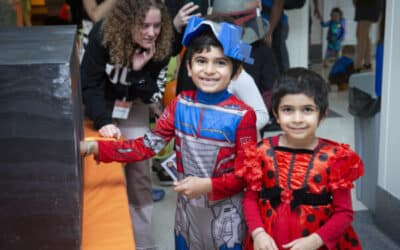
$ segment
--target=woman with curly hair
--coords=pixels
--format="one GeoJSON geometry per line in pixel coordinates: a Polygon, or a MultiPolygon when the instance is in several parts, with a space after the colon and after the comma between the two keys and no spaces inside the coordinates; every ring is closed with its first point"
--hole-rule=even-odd
{"type": "MultiPolygon", "coordinates": [[[[172,21],[162,0],[119,0],[104,20],[95,24],[89,35],[89,42],[81,63],[81,77],[83,100],[85,107],[85,112],[101,136],[118,138],[122,135],[128,139],[133,139],[143,135],[148,130],[149,120],[149,105],[157,105],[161,100],[164,90],[167,66],[173,35],[172,21]]],[[[152,197],[151,178],[148,160],[136,163],[128,164],[125,169],[128,195],[137,249],[144,249],[154,248],[154,242],[151,232],[151,221],[153,204],[152,197]]]]}

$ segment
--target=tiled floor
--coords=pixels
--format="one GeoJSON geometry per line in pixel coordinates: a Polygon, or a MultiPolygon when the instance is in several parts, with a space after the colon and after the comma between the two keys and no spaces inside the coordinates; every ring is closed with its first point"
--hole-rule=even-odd
{"type": "MultiPolygon", "coordinates": [[[[347,101],[348,91],[339,92],[333,88],[329,94],[330,108],[331,109],[342,116],[339,117],[328,118],[322,122],[318,130],[318,136],[349,144],[354,149],[354,119],[347,111],[348,99],[347,101]]],[[[175,205],[176,195],[170,186],[165,188],[166,196],[162,201],[155,203],[154,216],[153,216],[155,224],[154,227],[154,232],[157,244],[160,250],[170,250],[174,249],[173,234],[173,226],[175,205]]],[[[353,194],[353,208],[357,211],[366,210],[365,206],[355,198],[355,194],[353,194]]],[[[325,76],[327,71],[319,65],[314,65],[312,69],[320,73],[325,76]]],[[[157,187],[158,181],[155,175],[154,184],[157,187]]],[[[270,134],[264,134],[267,136],[270,134]]]]}

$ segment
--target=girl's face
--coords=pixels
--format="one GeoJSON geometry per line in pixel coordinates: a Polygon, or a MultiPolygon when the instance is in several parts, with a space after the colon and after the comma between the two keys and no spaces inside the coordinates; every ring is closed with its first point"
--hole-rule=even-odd
{"type": "Polygon", "coordinates": [[[140,28],[139,27],[139,32],[136,32],[132,31],[132,41],[137,44],[141,47],[146,49],[150,49],[153,45],[154,46],[157,39],[160,33],[161,27],[161,11],[155,7],[151,7],[146,14],[142,24],[140,28]]]}
{"type": "Polygon", "coordinates": [[[320,113],[319,109],[312,98],[304,94],[289,94],[282,97],[278,109],[278,113],[275,115],[284,133],[285,146],[295,148],[313,149],[318,141],[315,134],[320,121],[320,113]]]}
{"type": "Polygon", "coordinates": [[[188,61],[187,63],[188,75],[191,77],[196,87],[202,91],[206,93],[216,93],[221,91],[227,88],[228,84],[230,83],[233,66],[231,60],[223,54],[223,51],[218,47],[211,46],[210,50],[204,49],[199,53],[194,53],[190,65],[188,61]]]}

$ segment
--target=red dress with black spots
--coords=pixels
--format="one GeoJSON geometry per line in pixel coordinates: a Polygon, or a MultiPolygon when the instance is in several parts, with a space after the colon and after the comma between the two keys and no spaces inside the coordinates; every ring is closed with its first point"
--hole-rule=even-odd
{"type": "Polygon", "coordinates": [[[353,215],[351,204],[351,189],[355,180],[363,174],[363,165],[359,156],[346,145],[323,139],[319,139],[319,145],[313,150],[294,149],[278,146],[279,136],[265,139],[258,147],[254,145],[247,148],[245,164],[242,168],[236,169],[236,173],[247,181],[248,186],[243,202],[243,206],[249,231],[245,245],[245,249],[253,249],[253,244],[250,234],[256,227],[263,227],[267,233],[273,237],[280,250],[282,246],[298,238],[307,236],[314,232],[318,234],[324,242],[324,246],[319,249],[362,249],[358,239],[351,226],[353,215]]]}

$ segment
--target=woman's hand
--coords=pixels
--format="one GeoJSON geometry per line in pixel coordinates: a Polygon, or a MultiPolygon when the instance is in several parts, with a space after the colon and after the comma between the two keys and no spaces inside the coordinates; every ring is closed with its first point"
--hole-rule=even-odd
{"type": "Polygon", "coordinates": [[[255,228],[257,229],[253,230],[252,235],[254,246],[254,250],[278,250],[278,247],[277,247],[275,242],[269,234],[267,234],[263,228],[255,228]]]}
{"type": "MultiPolygon", "coordinates": [[[[180,33],[181,33],[183,28],[187,23],[189,19],[192,15],[191,14],[200,7],[192,2],[189,2],[180,8],[180,9],[174,18],[173,23],[176,30],[180,33]]],[[[196,16],[200,16],[202,14],[198,13],[194,15],[196,16]]]]}
{"type": "Polygon", "coordinates": [[[324,244],[322,240],[318,234],[314,233],[310,235],[309,236],[296,239],[291,242],[284,245],[283,244],[283,248],[287,249],[296,250],[314,250],[318,249],[324,244]]]}
{"type": "Polygon", "coordinates": [[[203,178],[192,176],[190,176],[178,182],[174,183],[174,189],[177,193],[185,195],[187,198],[191,199],[196,198],[205,193],[211,192],[212,188],[211,179],[209,178],[203,178]]]}
{"type": "Polygon", "coordinates": [[[143,49],[145,48],[139,48],[134,51],[132,58],[132,67],[133,71],[140,71],[153,57],[155,53],[156,49],[155,43],[154,42],[150,48],[143,49]]]}
{"type": "Polygon", "coordinates": [[[113,124],[109,124],[100,128],[99,132],[102,137],[114,138],[119,139],[121,136],[121,132],[119,128],[115,125],[113,124]]]}

